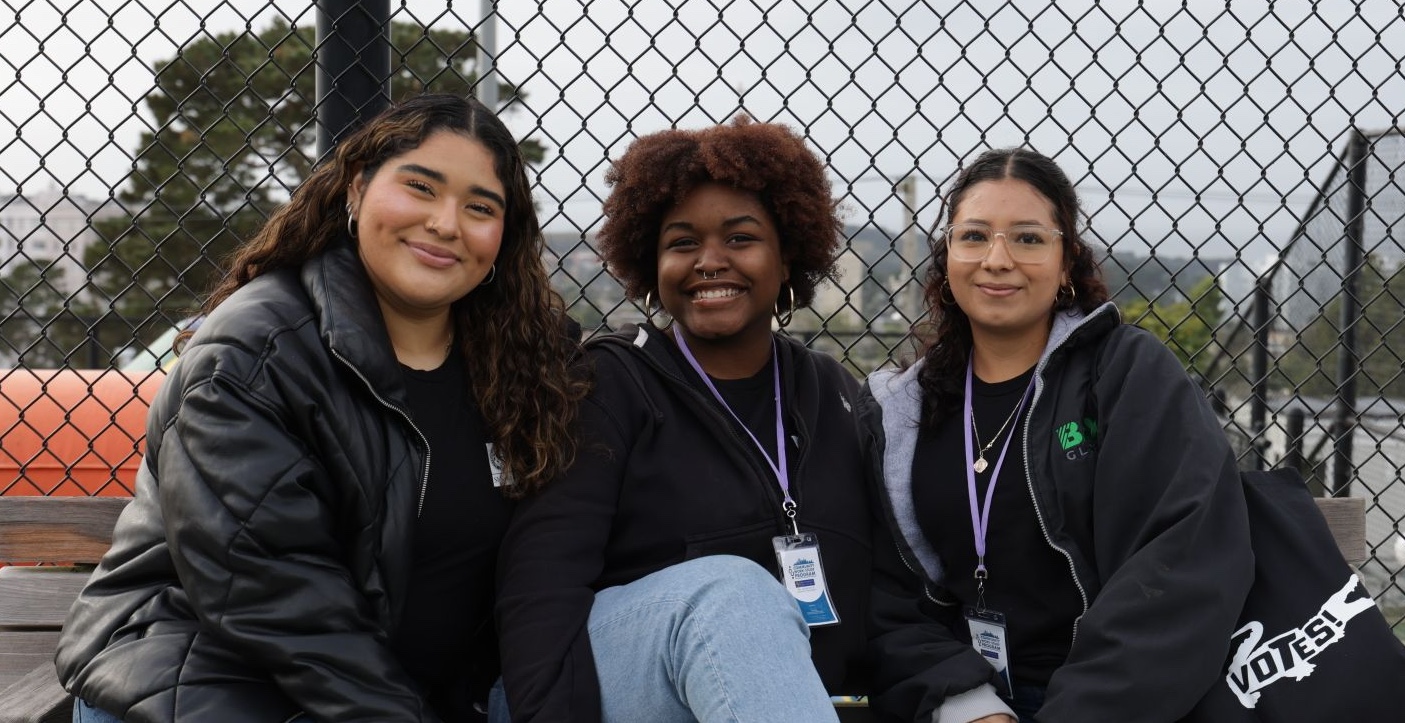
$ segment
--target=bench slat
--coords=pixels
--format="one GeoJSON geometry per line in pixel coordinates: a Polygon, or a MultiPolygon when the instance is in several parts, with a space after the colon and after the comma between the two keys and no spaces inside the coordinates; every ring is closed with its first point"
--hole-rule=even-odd
{"type": "Polygon", "coordinates": [[[4,568],[0,573],[0,628],[34,628],[58,630],[63,624],[69,609],[91,574],[87,572],[55,571],[43,568],[4,568]]]}
{"type": "Polygon", "coordinates": [[[119,515],[130,501],[131,497],[70,497],[0,496],[0,562],[62,562],[97,563],[111,545],[113,527],[119,515]]]}
{"type": "Polygon", "coordinates": [[[0,690],[4,690],[41,665],[51,666],[59,637],[59,631],[0,631],[0,690]]]}
{"type": "Polygon", "coordinates": [[[0,687],[0,699],[6,700],[6,705],[0,711],[0,723],[67,723],[72,720],[73,700],[58,682],[53,660],[46,660],[8,687],[0,687]]]}

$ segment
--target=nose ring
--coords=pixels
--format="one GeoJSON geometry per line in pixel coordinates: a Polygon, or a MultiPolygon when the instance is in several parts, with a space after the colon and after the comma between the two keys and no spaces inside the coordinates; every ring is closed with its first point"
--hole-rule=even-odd
{"type": "Polygon", "coordinates": [[[717,279],[719,272],[717,271],[708,272],[704,271],[700,273],[704,280],[713,280],[717,279]]]}

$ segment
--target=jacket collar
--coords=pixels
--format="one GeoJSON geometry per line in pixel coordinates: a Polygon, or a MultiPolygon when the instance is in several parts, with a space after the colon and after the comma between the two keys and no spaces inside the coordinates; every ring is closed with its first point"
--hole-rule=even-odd
{"type": "Polygon", "coordinates": [[[302,284],[308,294],[317,317],[320,337],[331,353],[358,374],[375,392],[403,407],[405,398],[402,376],[371,284],[357,252],[349,241],[334,242],[322,253],[305,262],[301,274],[302,284]]]}
{"type": "Polygon", "coordinates": [[[1071,309],[1055,314],[1046,346],[1036,367],[1037,375],[1041,375],[1052,358],[1063,350],[1079,346],[1091,339],[1100,338],[1106,331],[1120,324],[1120,313],[1113,302],[1108,301],[1086,314],[1077,309],[1071,309]]]}

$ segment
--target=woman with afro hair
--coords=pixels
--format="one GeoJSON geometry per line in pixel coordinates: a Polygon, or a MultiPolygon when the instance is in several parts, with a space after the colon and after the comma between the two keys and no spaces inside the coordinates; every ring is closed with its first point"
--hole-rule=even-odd
{"type": "Polygon", "coordinates": [[[842,230],[822,165],[791,130],[745,118],[702,130],[666,130],[637,139],[606,175],[613,189],[605,204],[599,247],[610,269],[651,314],[650,323],[597,338],[587,345],[595,388],[581,408],[580,454],[570,470],[520,507],[503,545],[498,612],[508,706],[515,721],[835,721],[830,695],[863,693],[871,528],[864,449],[854,408],[859,384],[834,360],[772,330],[814,299],[816,285],[833,274],[842,230]]]}

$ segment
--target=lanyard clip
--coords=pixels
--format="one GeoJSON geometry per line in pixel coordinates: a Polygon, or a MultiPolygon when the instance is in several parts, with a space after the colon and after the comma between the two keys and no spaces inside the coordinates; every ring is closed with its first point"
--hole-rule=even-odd
{"type": "Polygon", "coordinates": [[[792,528],[794,535],[799,536],[797,513],[798,505],[791,499],[787,496],[782,505],[782,509],[791,522],[792,528]]]}

